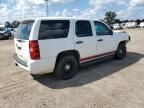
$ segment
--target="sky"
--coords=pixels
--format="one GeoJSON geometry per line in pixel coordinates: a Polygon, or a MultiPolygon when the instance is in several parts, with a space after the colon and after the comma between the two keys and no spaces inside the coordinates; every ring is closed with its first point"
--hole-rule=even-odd
{"type": "MultiPolygon", "coordinates": [[[[85,17],[99,19],[103,19],[106,12],[108,11],[112,11],[117,13],[117,18],[123,20],[130,19],[144,19],[144,0],[48,0],[49,2],[49,16],[53,16],[57,17],[61,16],[72,17],[82,17],[87,18],[85,17]]],[[[46,16],[46,7],[45,0],[0,0],[0,22],[10,21],[10,22],[14,20],[20,20],[28,18],[32,18],[46,16]]]]}

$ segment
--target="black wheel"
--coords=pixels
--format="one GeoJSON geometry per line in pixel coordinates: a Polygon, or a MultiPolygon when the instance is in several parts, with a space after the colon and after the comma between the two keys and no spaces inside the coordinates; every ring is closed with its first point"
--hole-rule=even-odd
{"type": "Polygon", "coordinates": [[[116,52],[115,57],[115,58],[119,60],[123,59],[126,55],[127,51],[126,49],[126,45],[123,43],[121,44],[119,44],[119,45],[116,52]]]}
{"type": "Polygon", "coordinates": [[[8,37],[3,37],[4,40],[8,40],[10,38],[8,37]]]}
{"type": "Polygon", "coordinates": [[[9,40],[9,37],[4,38],[7,40],[9,40]]]}
{"type": "Polygon", "coordinates": [[[55,73],[56,77],[57,77],[64,80],[71,79],[74,75],[75,77],[76,72],[77,74],[78,63],[75,57],[73,56],[66,56],[64,57],[65,56],[61,57],[61,58],[58,62],[55,69],[55,73]]]}

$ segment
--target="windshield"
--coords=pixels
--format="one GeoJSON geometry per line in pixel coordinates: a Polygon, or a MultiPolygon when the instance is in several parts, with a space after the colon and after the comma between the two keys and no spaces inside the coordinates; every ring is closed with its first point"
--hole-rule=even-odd
{"type": "Polygon", "coordinates": [[[26,20],[22,22],[21,23],[19,26],[15,36],[17,39],[28,40],[29,40],[29,36],[31,31],[32,26],[34,22],[33,20],[26,20]]]}
{"type": "Polygon", "coordinates": [[[0,27],[0,31],[5,31],[5,28],[4,27],[0,27]]]}

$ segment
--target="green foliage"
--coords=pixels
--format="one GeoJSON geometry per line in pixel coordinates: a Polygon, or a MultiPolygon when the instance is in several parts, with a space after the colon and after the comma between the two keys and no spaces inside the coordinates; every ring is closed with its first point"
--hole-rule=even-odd
{"type": "Polygon", "coordinates": [[[14,21],[11,23],[7,21],[7,22],[4,23],[5,27],[10,28],[8,27],[13,28],[17,28],[19,26],[20,22],[18,21],[14,21]]]}
{"type": "Polygon", "coordinates": [[[119,19],[115,19],[115,22],[113,23],[121,23],[121,20],[119,19]]]}
{"type": "Polygon", "coordinates": [[[111,11],[107,12],[106,12],[104,20],[108,25],[111,25],[115,23],[115,19],[117,16],[118,15],[114,12],[111,11]]]}
{"type": "Polygon", "coordinates": [[[4,23],[5,27],[11,27],[10,21],[9,23],[8,21],[4,23]]]}

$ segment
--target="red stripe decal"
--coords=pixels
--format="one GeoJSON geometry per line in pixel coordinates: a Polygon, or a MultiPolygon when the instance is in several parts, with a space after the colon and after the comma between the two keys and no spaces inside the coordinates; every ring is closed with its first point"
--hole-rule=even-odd
{"type": "Polygon", "coordinates": [[[81,57],[80,62],[86,61],[91,59],[95,59],[99,57],[109,55],[115,53],[117,51],[112,51],[110,52],[109,52],[101,54],[88,57],[84,58],[82,58],[81,57]]]}

